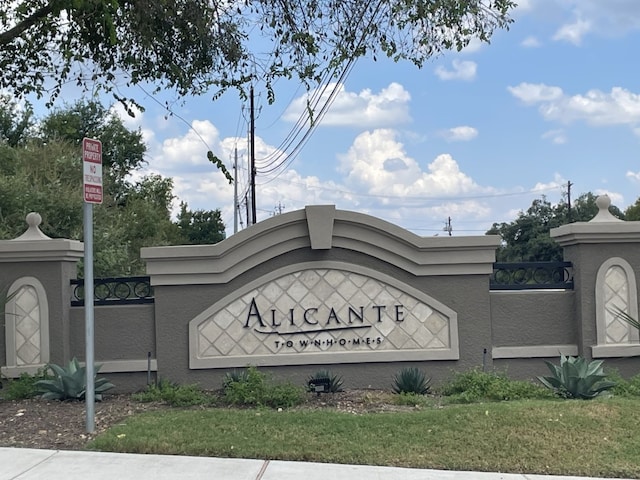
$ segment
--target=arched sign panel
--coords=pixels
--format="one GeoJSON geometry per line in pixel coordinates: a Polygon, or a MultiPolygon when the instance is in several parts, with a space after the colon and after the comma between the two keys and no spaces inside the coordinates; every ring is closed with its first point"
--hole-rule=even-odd
{"type": "Polygon", "coordinates": [[[395,361],[458,359],[457,315],[454,311],[427,295],[380,272],[337,262],[322,262],[323,268],[314,268],[314,264],[296,265],[281,269],[253,282],[231,296],[221,299],[190,322],[190,368],[224,368],[251,365],[295,365],[395,361]]]}

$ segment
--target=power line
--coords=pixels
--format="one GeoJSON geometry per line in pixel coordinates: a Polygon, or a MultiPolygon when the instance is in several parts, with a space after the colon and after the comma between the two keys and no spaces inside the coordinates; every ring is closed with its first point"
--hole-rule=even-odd
{"type": "MultiPolygon", "coordinates": [[[[258,169],[260,173],[267,174],[279,171],[274,177],[263,184],[274,180],[287,169],[302,149],[336,97],[341,85],[350,73],[355,62],[355,56],[351,56],[339,75],[338,81],[334,83],[328,98],[318,112],[317,109],[320,101],[331,84],[327,82],[322,88],[315,89],[310,99],[307,100],[307,113],[317,113],[316,120],[312,119],[310,115],[301,114],[294,127],[277,151],[286,150],[301,133],[304,126],[309,124],[305,133],[288,154],[280,154],[272,158],[267,157],[260,161],[269,160],[267,164],[258,169]],[[281,157],[282,160],[275,164],[281,157]]],[[[360,47],[365,38],[370,26],[378,15],[382,1],[379,1],[367,26],[362,30],[362,34],[353,49],[360,47]]],[[[332,70],[325,71],[323,82],[335,77],[340,66],[336,65],[332,70]]],[[[364,8],[359,18],[358,25],[365,17],[365,13],[372,2],[369,2],[364,8]]]]}
{"type": "Polygon", "coordinates": [[[553,186],[528,190],[529,191],[473,195],[465,196],[441,196],[443,197],[427,196],[393,195],[385,194],[373,194],[356,192],[347,190],[316,185],[310,185],[305,183],[288,180],[287,183],[290,184],[302,186],[306,189],[315,189],[352,196],[368,198],[395,199],[421,201],[457,201],[507,197],[522,196],[561,189],[564,186],[553,186]]]}

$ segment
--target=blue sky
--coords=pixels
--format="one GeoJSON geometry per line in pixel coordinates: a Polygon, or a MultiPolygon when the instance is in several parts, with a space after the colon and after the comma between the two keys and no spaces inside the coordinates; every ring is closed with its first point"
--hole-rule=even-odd
{"type": "MultiPolygon", "coordinates": [[[[614,204],[624,209],[640,196],[640,80],[637,56],[640,49],[640,3],[636,0],[521,0],[510,30],[496,32],[490,45],[473,43],[462,52],[449,52],[418,69],[409,64],[361,58],[344,81],[327,112],[297,154],[290,157],[291,149],[282,147],[304,110],[306,91],[294,82],[277,82],[275,104],[267,105],[265,93],[256,89],[257,220],[313,204],[334,204],[337,208],[372,214],[424,236],[444,235],[445,222],[451,217],[452,235],[482,235],[495,222],[510,221],[542,194],[554,203],[560,200],[570,180],[573,198],[583,192],[608,193],[614,204]]],[[[246,191],[248,107],[232,92],[214,102],[207,96],[174,103],[172,116],[160,107],[167,98],[132,91],[146,109],[134,119],[124,116],[128,126],[142,128],[149,150],[146,172],[173,177],[176,195],[193,209],[221,209],[228,235],[233,234],[233,188],[205,157],[209,147],[232,169],[234,147],[239,151],[239,192],[246,191]]],[[[245,210],[242,206],[241,225],[246,226],[245,210]]]]}

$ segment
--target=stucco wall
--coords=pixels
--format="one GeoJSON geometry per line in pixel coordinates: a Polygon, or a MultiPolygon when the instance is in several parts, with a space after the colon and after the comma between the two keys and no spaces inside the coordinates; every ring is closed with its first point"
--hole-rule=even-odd
{"type": "MultiPolygon", "coordinates": [[[[138,360],[146,359],[150,352],[152,357],[156,359],[155,339],[154,308],[153,304],[118,306],[94,306],[94,331],[95,359],[97,363],[104,361],[138,360]]],[[[84,360],[85,352],[85,311],[83,307],[72,307],[71,311],[70,332],[70,341],[71,355],[84,360]]]]}
{"type": "MultiPolygon", "coordinates": [[[[249,349],[237,357],[300,385],[315,371],[327,368],[343,376],[348,387],[390,388],[393,376],[404,366],[420,366],[437,384],[451,377],[452,372],[482,366],[503,371],[515,378],[531,378],[548,373],[543,360],[554,360],[561,354],[590,356],[597,341],[596,278],[601,265],[615,256],[626,260],[636,274],[640,271],[640,222],[614,222],[608,219],[559,227],[553,235],[565,249],[565,259],[573,263],[575,291],[489,291],[489,281],[498,240],[492,237],[419,237],[396,226],[365,215],[335,210],[332,206],[316,206],[268,219],[216,245],[157,247],[142,249],[155,294],[155,304],[106,307],[95,306],[95,361],[104,365],[102,372],[117,384],[119,391],[137,391],[156,376],[181,383],[197,383],[206,388],[218,388],[229,366],[210,363],[223,358],[218,352],[201,363],[194,362],[194,324],[217,321],[217,304],[232,301],[244,290],[248,297],[282,278],[280,272],[339,270],[358,278],[374,279],[387,299],[405,286],[414,298],[420,297],[425,303],[412,303],[416,310],[440,307],[451,315],[441,317],[450,332],[455,329],[455,342],[445,347],[413,347],[386,346],[382,349],[348,350],[345,355],[333,355],[333,349],[311,355],[302,352],[293,366],[258,354],[252,363],[249,349]],[[436,351],[428,360],[423,351],[436,351]]],[[[53,363],[65,363],[74,356],[84,359],[84,308],[70,308],[71,287],[68,281],[74,277],[80,247],[72,242],[42,238],[37,232],[24,242],[0,242],[0,288],[28,275],[40,281],[48,298],[50,358],[53,363]]],[[[605,368],[617,368],[625,377],[639,372],[640,357],[607,358],[605,368]]],[[[0,355],[6,356],[5,328],[0,329],[0,355]]],[[[231,319],[237,323],[247,316],[245,299],[244,310],[231,319]]],[[[375,305],[377,293],[372,293],[366,300],[375,305]]],[[[305,336],[309,331],[285,332],[305,336]]],[[[280,334],[284,331],[270,331],[259,335],[280,334]]]]}
{"type": "Polygon", "coordinates": [[[525,291],[492,291],[490,295],[492,328],[492,346],[497,347],[517,346],[576,345],[577,340],[577,326],[574,314],[575,307],[574,302],[575,295],[573,291],[523,290],[525,291]]]}

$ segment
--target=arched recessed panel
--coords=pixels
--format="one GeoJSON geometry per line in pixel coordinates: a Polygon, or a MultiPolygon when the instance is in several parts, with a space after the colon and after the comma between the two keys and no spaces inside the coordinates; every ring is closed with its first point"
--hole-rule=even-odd
{"type": "Polygon", "coordinates": [[[248,365],[294,365],[416,360],[458,359],[457,315],[454,311],[422,292],[376,271],[337,262],[322,262],[318,264],[295,265],[281,269],[259,279],[217,302],[190,322],[190,368],[242,367],[248,365]]]}
{"type": "Polygon", "coordinates": [[[15,281],[8,290],[8,301],[5,307],[6,368],[10,371],[13,367],[19,371],[28,371],[32,368],[42,367],[49,362],[49,320],[47,296],[43,286],[39,280],[34,277],[24,277],[15,281]]]}
{"type": "Polygon", "coordinates": [[[635,275],[632,268],[626,260],[618,257],[614,257],[604,262],[599,268],[596,279],[596,312],[597,346],[609,346],[638,344],[639,340],[638,330],[634,328],[622,319],[619,314],[621,310],[637,319],[638,312],[637,291],[635,275]]]}

